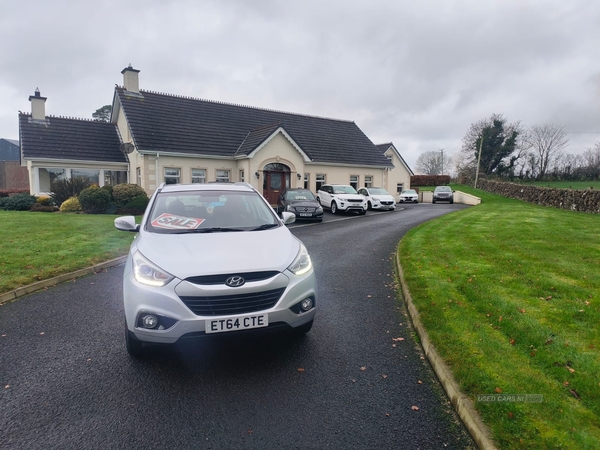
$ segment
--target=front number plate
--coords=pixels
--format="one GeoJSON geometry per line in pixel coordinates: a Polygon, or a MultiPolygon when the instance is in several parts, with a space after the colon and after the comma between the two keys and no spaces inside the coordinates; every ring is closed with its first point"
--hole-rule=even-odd
{"type": "Polygon", "coordinates": [[[302,217],[309,217],[313,215],[310,213],[300,213],[299,215],[302,217]]]}
{"type": "Polygon", "coordinates": [[[246,329],[259,328],[268,326],[268,314],[263,314],[259,315],[254,315],[250,316],[226,318],[214,319],[205,320],[205,333],[216,333],[234,331],[246,329]]]}

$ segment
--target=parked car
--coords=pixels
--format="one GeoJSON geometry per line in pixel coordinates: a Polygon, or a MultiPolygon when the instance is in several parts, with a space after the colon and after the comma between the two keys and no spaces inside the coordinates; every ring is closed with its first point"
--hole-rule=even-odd
{"type": "Polygon", "coordinates": [[[395,200],[393,196],[388,193],[385,189],[376,187],[363,187],[358,190],[358,193],[366,197],[367,203],[367,208],[370,210],[395,210],[395,200]]]}
{"type": "Polygon", "coordinates": [[[298,188],[288,188],[283,191],[278,198],[277,207],[277,212],[280,213],[286,211],[295,214],[296,219],[310,219],[320,221],[323,219],[323,209],[311,191],[306,189],[298,188]]]}
{"type": "Polygon", "coordinates": [[[317,193],[317,197],[321,207],[330,209],[333,214],[336,214],[340,211],[355,211],[362,215],[366,214],[368,208],[366,198],[362,195],[358,194],[356,190],[351,186],[347,185],[332,185],[324,184],[317,193]]]}
{"type": "Polygon", "coordinates": [[[401,192],[401,194],[399,200],[400,203],[418,203],[418,195],[415,189],[406,189],[401,192]]]}
{"type": "Polygon", "coordinates": [[[448,186],[437,186],[433,192],[433,196],[432,203],[435,203],[439,201],[448,201],[451,205],[453,202],[453,190],[448,186]]]}
{"type": "Polygon", "coordinates": [[[268,329],[286,329],[293,334],[304,334],[312,328],[317,302],[317,283],[310,256],[302,242],[293,235],[285,225],[295,221],[294,213],[281,212],[281,220],[260,193],[246,183],[167,185],[163,183],[152,196],[140,224],[136,224],[134,216],[118,217],[115,221],[116,229],[138,233],[131,246],[123,274],[123,297],[126,322],[125,337],[127,351],[134,357],[143,355],[148,344],[171,344],[186,338],[224,333],[231,334],[268,329]]]}

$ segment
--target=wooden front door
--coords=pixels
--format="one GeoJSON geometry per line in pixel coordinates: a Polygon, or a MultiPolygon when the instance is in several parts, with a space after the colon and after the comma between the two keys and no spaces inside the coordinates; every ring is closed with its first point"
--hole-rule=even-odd
{"type": "Polygon", "coordinates": [[[290,174],[289,172],[275,171],[264,171],[263,190],[263,195],[271,205],[276,205],[279,196],[284,189],[289,186],[290,174]]]}

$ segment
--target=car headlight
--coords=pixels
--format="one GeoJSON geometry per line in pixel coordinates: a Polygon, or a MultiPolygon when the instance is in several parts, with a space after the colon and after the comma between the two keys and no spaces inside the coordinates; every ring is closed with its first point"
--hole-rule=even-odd
{"type": "Polygon", "coordinates": [[[287,205],[286,210],[286,211],[291,212],[295,212],[295,208],[290,205],[287,205]]]}
{"type": "Polygon", "coordinates": [[[305,274],[310,271],[312,267],[312,263],[309,255],[305,246],[301,242],[300,247],[298,254],[292,263],[288,268],[291,272],[298,276],[305,274]]]}
{"type": "Polygon", "coordinates": [[[323,212],[323,208],[320,206],[319,205],[316,209],[316,212],[319,213],[323,212]]]}
{"type": "Polygon", "coordinates": [[[161,287],[169,283],[174,277],[156,266],[144,257],[138,252],[137,252],[132,255],[133,271],[135,279],[140,283],[150,286],[161,287]]]}

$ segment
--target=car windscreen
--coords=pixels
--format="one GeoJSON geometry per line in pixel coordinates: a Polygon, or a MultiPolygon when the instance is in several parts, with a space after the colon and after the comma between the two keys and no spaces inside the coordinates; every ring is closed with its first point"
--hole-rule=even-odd
{"type": "Polygon", "coordinates": [[[401,193],[406,194],[416,194],[416,191],[411,189],[407,189],[409,190],[405,190],[401,193]]]}
{"type": "Polygon", "coordinates": [[[334,186],[333,188],[334,194],[357,194],[357,192],[353,187],[349,186],[334,186]]]}
{"type": "Polygon", "coordinates": [[[273,228],[281,225],[273,211],[256,192],[246,191],[210,190],[212,191],[196,191],[164,192],[158,193],[152,205],[146,225],[148,231],[165,234],[172,233],[192,233],[230,231],[244,231],[273,228]]]}
{"type": "Polygon", "coordinates": [[[288,191],[286,194],[286,200],[291,201],[308,201],[315,200],[315,198],[311,191],[288,191]]]}
{"type": "Polygon", "coordinates": [[[446,186],[439,186],[435,188],[435,191],[440,192],[450,192],[453,190],[450,187],[446,186]]]}

